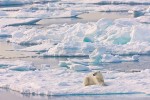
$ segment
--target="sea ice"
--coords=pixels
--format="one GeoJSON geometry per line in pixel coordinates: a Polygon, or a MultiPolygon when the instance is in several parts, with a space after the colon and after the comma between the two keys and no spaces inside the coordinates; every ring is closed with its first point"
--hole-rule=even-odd
{"type": "Polygon", "coordinates": [[[59,64],[57,64],[61,67],[68,67],[69,64],[70,66],[70,62],[68,61],[59,61],[59,64]]]}
{"type": "Polygon", "coordinates": [[[6,12],[0,10],[0,16],[7,16],[6,12]]]}
{"type": "MultiPolygon", "coordinates": [[[[53,18],[58,17],[69,17],[78,15],[82,13],[94,11],[99,6],[92,4],[81,4],[78,2],[85,2],[89,3],[92,1],[80,0],[82,1],[77,1],[74,5],[66,3],[71,1],[66,0],[62,0],[55,3],[43,4],[42,6],[40,3],[31,5],[26,5],[22,8],[18,7],[13,13],[7,9],[7,16],[12,17],[11,19],[5,18],[0,18],[0,25],[1,29],[0,34],[1,37],[9,34],[10,38],[6,38],[7,41],[23,45],[33,45],[27,48],[19,49],[24,51],[45,52],[39,56],[58,56],[65,57],[63,56],[70,57],[72,56],[77,57],[90,57],[91,62],[95,63],[106,62],[119,62],[126,61],[125,59],[120,61],[117,55],[123,59],[121,55],[132,55],[149,54],[150,50],[149,45],[150,45],[149,41],[150,37],[148,36],[150,29],[150,25],[148,24],[149,16],[144,15],[144,16],[137,18],[130,18],[108,19],[103,18],[95,22],[91,22],[83,23],[56,25],[40,26],[36,25],[35,27],[31,26],[19,26],[24,25],[40,20],[41,17],[53,18]],[[85,7],[96,7],[92,9],[87,9],[79,11],[79,10],[74,9],[82,6],[85,7]],[[101,47],[105,47],[106,51],[105,53],[99,53],[99,51],[95,49],[99,48],[103,48],[101,47]],[[52,10],[53,6],[55,8],[57,5],[63,9],[52,10]],[[20,16],[27,17],[25,20],[20,16]],[[49,10],[46,10],[47,5],[49,10]],[[73,9],[69,9],[73,6],[73,9]],[[40,14],[42,16],[38,16],[36,16],[40,14]],[[61,1],[62,5],[59,4],[61,1]],[[16,25],[20,25],[16,27],[16,25]]],[[[129,0],[122,1],[118,0],[117,1],[111,0],[108,1],[104,0],[103,1],[99,0],[95,0],[91,2],[104,3],[121,4],[121,3],[125,4],[144,4],[149,1],[140,1],[140,0],[132,2],[129,0]]],[[[148,15],[149,13],[149,9],[148,5],[143,7],[139,7],[138,11],[141,11],[148,15]]],[[[130,8],[129,5],[126,10],[132,9],[133,10],[138,7],[130,8]]],[[[102,5],[105,9],[105,7],[111,10],[107,5],[102,5]]],[[[129,57],[128,62],[129,60],[134,61],[132,57],[129,57]]],[[[125,8],[125,5],[122,5],[121,7],[125,8]]],[[[71,2],[75,2],[73,0],[71,2]]]]}
{"type": "Polygon", "coordinates": [[[0,18],[0,27],[13,26],[18,26],[16,25],[20,26],[18,25],[24,25],[33,24],[41,19],[33,18],[22,19],[10,18],[12,19],[4,18],[0,18]]]}
{"type": "MultiPolygon", "coordinates": [[[[141,5],[145,5],[150,4],[149,0],[79,0],[58,0],[56,4],[53,3],[43,4],[38,3],[44,0],[0,0],[0,6],[18,4],[27,4],[31,3],[33,5],[25,5],[21,7],[15,8],[1,8],[0,13],[0,37],[10,36],[10,37],[7,41],[19,44],[32,44],[32,46],[25,48],[19,50],[40,52],[43,51],[45,52],[41,56],[67,56],[87,57],[87,60],[75,59],[68,59],[68,61],[60,61],[59,64],[60,67],[54,68],[49,68],[52,67],[48,64],[42,64],[40,69],[36,68],[32,62],[20,61],[0,61],[0,88],[6,88],[23,93],[27,93],[43,95],[89,95],[120,94],[150,94],[150,69],[142,70],[138,71],[134,70],[128,73],[124,72],[110,71],[108,70],[103,73],[105,82],[108,86],[107,87],[99,86],[94,86],[84,87],[82,83],[85,76],[91,71],[96,70],[100,70],[103,72],[102,66],[94,66],[90,64],[94,64],[118,62],[129,61],[138,61],[141,54],[150,54],[150,17],[149,19],[150,11],[150,7],[143,6],[141,5]],[[42,26],[19,26],[22,25],[34,24],[42,18],[79,17],[79,13],[80,14],[94,11],[116,11],[114,12],[123,11],[133,11],[141,12],[143,16],[137,18],[133,18],[107,19],[101,19],[96,22],[90,22],[84,23],[56,25],[42,26]],[[101,6],[92,4],[94,3],[103,4],[127,4],[125,5],[101,5],[101,6]],[[137,6],[132,7],[129,5],[134,5],[137,4],[142,4],[137,6]],[[121,55],[131,55],[129,56],[123,56],[121,55]],[[11,18],[5,18],[6,16],[11,18]],[[38,4],[33,4],[36,2],[38,4]],[[76,4],[69,4],[74,3],[76,4]],[[80,4],[85,3],[87,4],[80,4]]],[[[54,0],[45,0],[48,1],[56,1],[54,0]]]]}
{"type": "Polygon", "coordinates": [[[32,46],[26,48],[20,49],[18,49],[22,51],[26,51],[39,52],[43,52],[47,51],[51,48],[52,48],[53,45],[49,43],[45,43],[41,44],[32,46]]]}
{"type": "Polygon", "coordinates": [[[69,64],[69,68],[72,70],[79,71],[89,71],[89,68],[87,66],[79,64],[72,64],[70,66],[69,64]]]}
{"type": "Polygon", "coordinates": [[[137,20],[138,21],[142,23],[146,23],[149,24],[150,22],[150,16],[140,16],[142,17],[138,17],[137,20]]]}
{"type": "MultiPolygon", "coordinates": [[[[45,95],[92,95],[113,94],[150,94],[150,91],[148,87],[150,87],[150,83],[149,79],[150,75],[150,71],[149,69],[143,70],[136,72],[127,72],[129,73],[123,72],[112,71],[106,70],[108,71],[103,72],[102,68],[101,71],[105,81],[108,86],[90,86],[86,87],[82,84],[84,77],[90,72],[88,71],[73,71],[69,69],[63,68],[54,68],[52,69],[50,68],[46,70],[24,71],[6,70],[8,68],[3,68],[4,70],[0,70],[0,86],[1,88],[5,88],[20,92],[24,94],[28,93],[32,94],[45,95]]],[[[16,65],[16,66],[20,66],[21,63],[25,63],[29,65],[30,65],[30,62],[15,61],[16,65]]],[[[7,64],[11,63],[12,65],[12,62],[5,61],[1,61],[0,63],[3,64],[7,64]]],[[[73,69],[74,68],[81,69],[80,65],[74,65],[73,69]]]]}
{"type": "Polygon", "coordinates": [[[0,68],[8,70],[21,71],[27,71],[36,70],[36,69],[33,63],[31,62],[29,62],[17,60],[18,61],[0,61],[0,66],[3,66],[1,67],[0,68]]]}
{"type": "Polygon", "coordinates": [[[150,49],[149,47],[150,43],[149,38],[149,24],[146,24],[140,23],[138,18],[122,18],[124,19],[111,20],[105,19],[101,19],[95,23],[96,22],[84,23],[79,23],[71,25],[69,25],[65,24],[61,26],[59,25],[51,25],[47,27],[27,27],[23,26],[15,27],[8,26],[1,29],[1,34],[7,33],[11,33],[8,35],[12,35],[12,38],[7,39],[8,41],[13,42],[20,44],[39,44],[37,45],[24,48],[20,50],[29,51],[33,51],[40,52],[38,51],[43,51],[46,52],[41,55],[43,56],[75,56],[82,57],[86,56],[87,57],[94,58],[98,57],[95,61],[92,58],[93,62],[98,63],[102,57],[101,57],[103,53],[99,53],[99,51],[96,51],[97,47],[100,48],[105,47],[106,51],[105,53],[107,54],[116,55],[126,55],[133,54],[131,55],[144,54],[149,54],[150,49]]]}
{"type": "Polygon", "coordinates": [[[149,28],[150,25],[137,25],[133,26],[133,28],[131,34],[131,42],[142,42],[140,43],[144,42],[148,42],[149,44],[150,40],[150,34],[149,36],[150,32],[149,34],[150,26],[149,28]]]}

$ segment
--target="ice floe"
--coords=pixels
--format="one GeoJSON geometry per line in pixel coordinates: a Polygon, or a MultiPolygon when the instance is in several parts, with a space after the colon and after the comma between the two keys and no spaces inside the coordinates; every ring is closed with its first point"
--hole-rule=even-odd
{"type": "Polygon", "coordinates": [[[13,61],[2,61],[1,59],[0,64],[0,70],[5,70],[3,69],[8,70],[21,71],[27,71],[36,70],[36,69],[33,63],[32,62],[20,61],[21,60],[13,61]]]}
{"type": "Polygon", "coordinates": [[[33,18],[25,19],[21,19],[11,18],[13,19],[9,18],[11,19],[5,18],[0,18],[0,27],[11,26],[15,26],[24,25],[28,25],[33,24],[38,21],[41,19],[33,18]]]}
{"type": "Polygon", "coordinates": [[[146,0],[141,0],[143,1],[139,0],[123,0],[125,1],[119,0],[91,0],[93,1],[89,0],[82,0],[78,1],[74,0],[61,0],[64,1],[68,3],[92,3],[105,4],[146,4],[150,2],[146,0]]]}
{"type": "MultiPolygon", "coordinates": [[[[20,92],[24,94],[28,94],[49,95],[92,95],[117,94],[150,94],[150,89],[149,91],[150,83],[149,79],[150,75],[150,70],[148,69],[143,70],[136,72],[127,72],[108,71],[110,70],[105,71],[101,70],[102,73],[105,81],[108,86],[90,86],[86,87],[82,84],[84,77],[90,72],[88,71],[81,71],[75,72],[69,69],[63,68],[55,68],[53,69],[49,68],[45,70],[39,70],[31,71],[33,70],[27,71],[16,71],[14,70],[0,71],[0,86],[1,88],[5,88],[20,92]]],[[[15,65],[18,66],[17,63],[20,64],[21,62],[18,63],[18,60],[15,65]]],[[[11,63],[13,62],[7,62],[8,63],[6,64],[11,63]]],[[[74,66],[79,66],[80,65],[76,65],[74,66]]],[[[4,60],[3,63],[0,64],[4,64],[4,60]]],[[[78,69],[79,68],[75,67],[76,70],[76,68],[78,69]]]]}

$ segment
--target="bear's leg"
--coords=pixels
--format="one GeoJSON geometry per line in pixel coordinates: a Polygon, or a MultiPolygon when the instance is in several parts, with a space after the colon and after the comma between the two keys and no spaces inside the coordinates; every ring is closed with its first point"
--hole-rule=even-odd
{"type": "Polygon", "coordinates": [[[98,85],[103,85],[104,84],[104,80],[102,79],[97,79],[96,77],[95,82],[95,84],[98,85]]]}
{"type": "Polygon", "coordinates": [[[84,86],[88,86],[89,84],[89,78],[87,76],[84,80],[84,86]]]}

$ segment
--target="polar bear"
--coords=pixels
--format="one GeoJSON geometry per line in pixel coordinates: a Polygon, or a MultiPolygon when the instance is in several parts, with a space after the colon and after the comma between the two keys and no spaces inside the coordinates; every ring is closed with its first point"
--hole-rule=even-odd
{"type": "Polygon", "coordinates": [[[84,78],[84,83],[83,81],[84,86],[95,85],[106,85],[104,83],[104,79],[100,71],[96,72],[93,72],[89,74],[84,78]]]}

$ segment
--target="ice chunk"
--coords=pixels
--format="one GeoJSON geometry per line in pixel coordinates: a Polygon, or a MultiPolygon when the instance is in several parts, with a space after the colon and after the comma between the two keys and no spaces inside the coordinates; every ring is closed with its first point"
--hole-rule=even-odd
{"type": "Polygon", "coordinates": [[[114,56],[110,54],[104,54],[103,53],[102,58],[100,62],[112,62],[116,63],[121,62],[121,60],[119,56],[117,55],[114,56]]]}
{"type": "Polygon", "coordinates": [[[112,26],[107,29],[107,34],[106,32],[107,36],[107,37],[106,41],[111,43],[114,44],[121,44],[119,45],[128,44],[126,43],[130,42],[131,37],[130,36],[131,31],[131,27],[119,27],[115,25],[112,26]]]}
{"type": "Polygon", "coordinates": [[[83,43],[82,48],[81,46],[81,50],[84,54],[88,54],[94,51],[95,49],[95,44],[93,43],[83,43]]]}
{"type": "Polygon", "coordinates": [[[84,37],[83,41],[86,42],[91,42],[92,44],[93,40],[88,37],[84,37]]]}
{"type": "Polygon", "coordinates": [[[98,65],[96,64],[105,63],[115,63],[124,62],[137,61],[139,60],[139,56],[138,55],[134,55],[131,57],[125,57],[117,55],[107,54],[108,53],[104,54],[98,55],[96,57],[90,58],[91,64],[98,65]]]}
{"type": "Polygon", "coordinates": [[[6,12],[0,10],[0,16],[7,16],[6,12]]]}
{"type": "Polygon", "coordinates": [[[12,67],[8,68],[9,70],[20,71],[30,71],[35,70],[37,69],[33,66],[28,66],[30,65],[26,66],[10,66],[12,67]]]}
{"type": "Polygon", "coordinates": [[[10,18],[12,19],[5,18],[1,18],[0,21],[0,27],[4,26],[2,27],[7,26],[15,26],[19,25],[17,26],[22,25],[26,25],[33,24],[41,19],[37,18],[32,18],[22,19],[10,18]]]}
{"type": "Polygon", "coordinates": [[[69,61],[59,61],[59,64],[57,64],[61,67],[67,67],[71,64],[70,63],[69,61]]]}
{"type": "Polygon", "coordinates": [[[93,51],[89,56],[90,60],[91,58],[91,63],[95,65],[95,64],[99,64],[102,58],[102,55],[106,53],[106,48],[104,47],[100,47],[102,48],[98,48],[93,51]]]}
{"type": "Polygon", "coordinates": [[[88,66],[90,70],[101,70],[103,67],[104,66],[88,66]]]}
{"type": "Polygon", "coordinates": [[[80,64],[86,66],[88,66],[89,60],[90,59],[85,59],[79,58],[81,59],[68,59],[69,62],[75,64],[80,64]]]}
{"type": "Polygon", "coordinates": [[[11,35],[12,34],[10,34],[6,31],[2,29],[0,29],[0,38],[8,38],[9,37],[10,39],[11,35]]]}
{"type": "Polygon", "coordinates": [[[21,71],[31,71],[36,70],[36,68],[32,62],[23,61],[17,60],[15,61],[0,61],[0,66],[1,64],[3,68],[7,70],[21,71]],[[4,66],[5,66],[5,67],[4,68],[4,66]]]}
{"type": "Polygon", "coordinates": [[[132,58],[134,61],[138,61],[140,56],[138,55],[133,55],[132,58]]]}
{"type": "Polygon", "coordinates": [[[85,52],[82,52],[82,46],[81,42],[77,42],[71,41],[70,42],[66,41],[64,43],[60,43],[53,47],[54,48],[49,49],[48,53],[43,55],[46,56],[59,56],[74,57],[85,57],[89,55],[85,52]]]}
{"type": "Polygon", "coordinates": [[[18,49],[22,51],[26,51],[39,52],[43,52],[48,51],[51,47],[52,49],[53,45],[49,43],[45,43],[41,44],[33,46],[27,47],[22,49],[18,49]]]}
{"type": "Polygon", "coordinates": [[[145,23],[149,24],[150,22],[150,16],[143,16],[136,18],[136,20],[142,23],[145,23]]]}
{"type": "Polygon", "coordinates": [[[131,42],[150,42],[150,34],[149,36],[150,32],[149,34],[150,30],[150,25],[137,25],[132,27],[134,28],[132,29],[133,31],[131,33],[131,42]]]}
{"type": "Polygon", "coordinates": [[[40,68],[38,69],[41,70],[46,70],[50,69],[51,65],[49,64],[41,64],[40,68]]]}
{"type": "Polygon", "coordinates": [[[69,66],[71,70],[80,71],[89,71],[89,68],[87,66],[79,64],[71,64],[73,65],[69,65],[69,66]]]}

